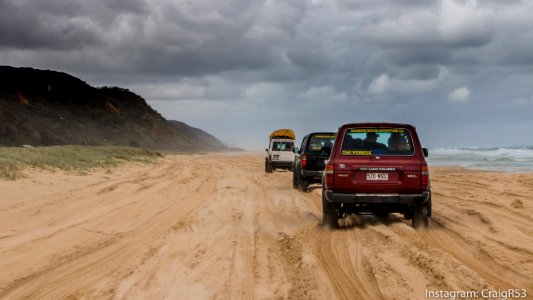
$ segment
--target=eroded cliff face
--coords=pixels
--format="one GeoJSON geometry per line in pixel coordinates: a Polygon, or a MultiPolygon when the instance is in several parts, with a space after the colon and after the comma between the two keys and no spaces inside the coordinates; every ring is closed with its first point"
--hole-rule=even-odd
{"type": "Polygon", "coordinates": [[[149,106],[142,97],[126,89],[115,87],[94,88],[79,79],[64,73],[52,71],[0,66],[0,140],[1,146],[19,146],[27,144],[36,146],[74,144],[101,145],[123,145],[191,151],[215,151],[227,149],[224,145],[214,137],[202,131],[182,123],[178,126],[170,122],[149,106]]]}

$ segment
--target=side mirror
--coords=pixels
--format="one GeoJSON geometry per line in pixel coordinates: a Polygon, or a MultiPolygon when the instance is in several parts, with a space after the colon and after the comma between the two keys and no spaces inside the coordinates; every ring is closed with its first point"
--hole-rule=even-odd
{"type": "Polygon", "coordinates": [[[323,147],[322,146],[320,155],[323,156],[327,156],[329,157],[331,153],[331,147],[323,147]]]}
{"type": "Polygon", "coordinates": [[[424,157],[428,157],[429,153],[428,149],[426,148],[422,148],[424,156],[424,157]]]}
{"type": "Polygon", "coordinates": [[[299,148],[297,147],[294,148],[294,153],[299,153],[299,148]]]}
{"type": "Polygon", "coordinates": [[[268,148],[266,148],[265,151],[268,152],[268,148]]]}

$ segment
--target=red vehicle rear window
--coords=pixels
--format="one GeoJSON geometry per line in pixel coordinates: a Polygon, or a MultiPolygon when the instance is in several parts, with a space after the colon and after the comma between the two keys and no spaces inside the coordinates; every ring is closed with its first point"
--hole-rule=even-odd
{"type": "Polygon", "coordinates": [[[341,148],[341,155],[356,156],[370,156],[374,155],[387,156],[410,156],[414,155],[414,149],[410,131],[404,128],[350,128],[345,131],[341,148]]]}

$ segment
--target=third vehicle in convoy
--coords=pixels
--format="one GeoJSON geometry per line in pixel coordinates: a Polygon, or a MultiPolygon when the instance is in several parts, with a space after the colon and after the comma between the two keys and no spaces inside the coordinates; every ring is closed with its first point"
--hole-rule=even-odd
{"type": "Polygon", "coordinates": [[[265,151],[267,152],[267,156],[265,158],[265,173],[272,173],[276,169],[286,169],[292,171],[294,159],[295,158],[294,147],[295,135],[293,130],[289,129],[278,129],[271,133],[269,137],[269,147],[265,151]]]}
{"type": "Polygon", "coordinates": [[[320,183],[322,178],[323,171],[325,167],[325,162],[328,158],[335,139],[336,132],[315,132],[307,135],[303,138],[301,146],[297,153],[294,162],[293,183],[293,187],[298,189],[303,192],[306,192],[309,185],[315,183],[320,183]]]}
{"type": "Polygon", "coordinates": [[[349,213],[355,213],[359,214],[370,213],[382,217],[394,212],[404,214],[406,219],[412,219],[413,227],[424,227],[428,225],[428,221],[432,211],[429,170],[425,158],[428,154],[428,150],[422,147],[415,128],[408,124],[384,123],[354,123],[342,125],[339,129],[323,177],[322,203],[323,207],[323,222],[334,228],[338,227],[340,218],[349,213]]]}

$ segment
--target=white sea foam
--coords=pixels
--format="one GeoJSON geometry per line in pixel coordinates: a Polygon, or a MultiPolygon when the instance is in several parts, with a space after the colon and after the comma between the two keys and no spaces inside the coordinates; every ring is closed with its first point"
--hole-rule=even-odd
{"type": "Polygon", "coordinates": [[[429,163],[435,165],[455,165],[469,168],[518,172],[528,172],[533,171],[533,147],[470,147],[468,148],[438,148],[430,149],[430,155],[428,159],[429,163]]]}

